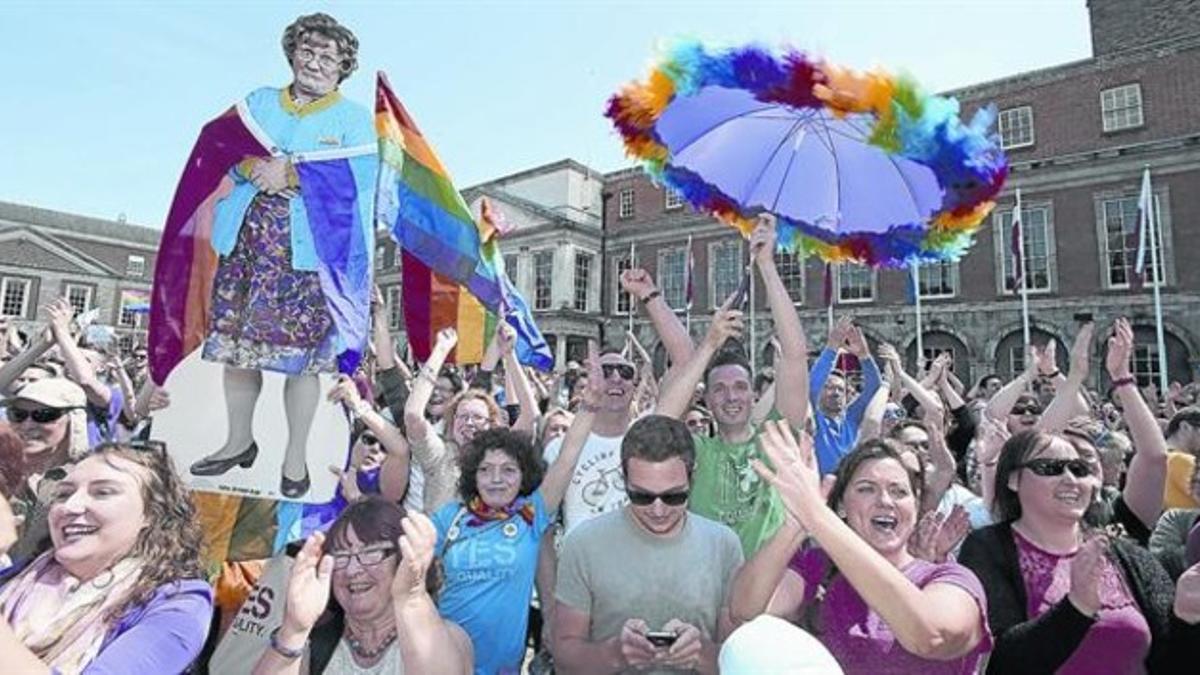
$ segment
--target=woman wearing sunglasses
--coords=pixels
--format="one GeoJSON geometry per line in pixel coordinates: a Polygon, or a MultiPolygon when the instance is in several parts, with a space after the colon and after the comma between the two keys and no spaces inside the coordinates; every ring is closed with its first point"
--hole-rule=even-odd
{"type": "Polygon", "coordinates": [[[326,534],[312,534],[297,555],[288,582],[286,608],[282,624],[271,636],[269,645],[253,668],[254,675],[349,674],[441,673],[456,675],[470,674],[473,661],[470,642],[461,628],[439,616],[433,600],[438,584],[438,573],[433,564],[436,533],[430,519],[378,497],[369,497],[346,508],[326,534]]]}
{"type": "Polygon", "coordinates": [[[1063,436],[1031,431],[1014,435],[1002,448],[994,479],[996,524],[971,533],[963,545],[959,560],[978,575],[987,591],[988,620],[996,640],[987,673],[1172,673],[1179,664],[1195,664],[1200,651],[1200,630],[1194,622],[1200,618],[1200,566],[1183,575],[1177,594],[1167,574],[1147,550],[1124,538],[1111,538],[1088,529],[1084,516],[1097,500],[1102,481],[1092,463],[1082,457],[1076,447],[1063,436]]]}
{"type": "Polygon", "coordinates": [[[57,486],[49,515],[52,549],[32,560],[4,583],[0,596],[0,673],[119,673],[133,675],[160,675],[184,672],[201,651],[212,617],[212,590],[205,580],[200,560],[201,534],[190,498],[165,452],[109,443],[69,468],[57,486]]]}
{"type": "Polygon", "coordinates": [[[790,515],[776,535],[746,563],[735,579],[730,595],[734,620],[747,621],[765,612],[795,621],[822,640],[846,673],[887,673],[972,674],[991,644],[984,608],[984,591],[975,575],[955,562],[934,563],[914,558],[909,545],[919,519],[924,482],[920,459],[894,441],[879,439],[864,442],[842,459],[827,499],[822,498],[818,471],[810,441],[799,445],[785,426],[768,422],[760,442],[775,471],[756,461],[754,469],[777,489],[790,515]],[[801,548],[810,536],[818,546],[801,548]]]}

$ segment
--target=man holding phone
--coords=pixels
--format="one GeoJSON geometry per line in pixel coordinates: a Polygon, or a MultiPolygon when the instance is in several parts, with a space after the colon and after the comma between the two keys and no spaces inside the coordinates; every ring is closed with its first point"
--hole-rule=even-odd
{"type": "Polygon", "coordinates": [[[730,629],[727,596],[732,577],[743,561],[739,539],[730,528],[687,511],[696,456],[693,436],[681,420],[651,414],[632,425],[621,443],[621,463],[630,503],[619,511],[603,514],[578,527],[564,542],[558,573],[553,636],[556,668],[565,673],[684,672],[716,673],[719,643],[730,629]]]}

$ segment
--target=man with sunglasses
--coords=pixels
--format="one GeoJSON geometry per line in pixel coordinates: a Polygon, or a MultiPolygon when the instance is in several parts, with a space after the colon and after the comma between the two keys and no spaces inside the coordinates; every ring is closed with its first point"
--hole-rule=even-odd
{"type": "Polygon", "coordinates": [[[604,514],[583,525],[564,541],[557,588],[553,630],[555,664],[565,671],[622,672],[631,669],[650,672],[681,671],[715,672],[719,642],[730,629],[726,597],[734,573],[744,560],[737,534],[719,523],[687,511],[696,457],[693,436],[681,420],[652,414],[632,424],[621,445],[621,465],[630,502],[620,511],[604,514]]]}
{"type": "MultiPolygon", "coordinates": [[[[705,406],[712,414],[717,434],[712,437],[696,436],[696,473],[691,501],[693,511],[731,527],[739,535],[745,556],[750,556],[771,537],[783,521],[784,510],[776,492],[752,470],[751,460],[762,457],[757,443],[758,431],[751,419],[756,404],[752,370],[738,341],[743,331],[742,312],[737,308],[726,306],[716,311],[706,336],[689,361],[677,364],[664,379],[656,411],[669,417],[684,418],[696,384],[703,384],[705,406]]],[[[770,306],[778,344],[774,409],[766,416],[785,419],[797,430],[804,427],[808,405],[807,341],[791,299],[774,263],[775,225],[773,217],[763,215],[751,238],[751,246],[770,306]]]]}

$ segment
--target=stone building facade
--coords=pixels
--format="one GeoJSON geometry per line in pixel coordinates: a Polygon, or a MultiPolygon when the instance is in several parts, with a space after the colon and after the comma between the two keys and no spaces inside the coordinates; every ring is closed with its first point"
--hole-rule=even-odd
{"type": "MultiPolygon", "coordinates": [[[[1190,263],[1200,248],[1200,59],[1200,21],[1193,2],[1136,2],[1092,0],[1094,57],[945,93],[960,100],[965,118],[981,105],[997,106],[999,129],[1013,169],[994,213],[983,224],[974,247],[961,262],[923,268],[920,273],[925,357],[947,350],[954,352],[956,373],[966,381],[994,372],[1010,376],[1023,362],[1020,300],[1005,281],[1012,276],[1011,226],[1016,190],[1021,190],[1033,342],[1057,341],[1062,362],[1075,333],[1077,313],[1094,314],[1101,336],[1119,316],[1131,317],[1137,336],[1135,368],[1145,382],[1159,372],[1150,286],[1137,293],[1130,288],[1136,206],[1144,167],[1150,168],[1162,233],[1163,273],[1162,297],[1169,378],[1187,382],[1200,374],[1200,268],[1190,263]],[[1179,18],[1169,31],[1147,32],[1140,28],[1142,4],[1153,14],[1179,18]]],[[[685,286],[686,243],[691,235],[694,255],[692,333],[702,335],[713,307],[733,289],[749,253],[734,232],[680,206],[635,168],[607,174],[604,198],[609,265],[614,273],[633,252],[637,264],[651,271],[683,315],[680,287],[685,286]]],[[[909,302],[908,273],[841,266],[832,271],[835,313],[852,312],[872,341],[892,342],[916,362],[916,310],[909,302]]],[[[780,256],[778,262],[815,350],[827,333],[823,264],[780,256]]],[[[758,363],[766,362],[771,325],[760,284],[755,306],[755,350],[758,363]]],[[[626,307],[614,280],[606,289],[612,308],[607,327],[619,331],[626,307]]],[[[653,330],[639,317],[633,322],[644,343],[655,344],[653,330]]],[[[1093,364],[1093,385],[1106,384],[1099,357],[1093,364]]]]}

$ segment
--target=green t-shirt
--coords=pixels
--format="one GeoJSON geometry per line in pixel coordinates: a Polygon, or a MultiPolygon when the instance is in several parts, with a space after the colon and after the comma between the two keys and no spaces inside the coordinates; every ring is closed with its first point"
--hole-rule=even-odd
{"type": "Polygon", "coordinates": [[[725,443],[718,438],[696,437],[696,465],[693,475],[689,509],[696,513],[726,525],[736,532],[741,542],[745,558],[749,559],[778,529],[784,518],[784,508],[776,491],[755,472],[750,462],[756,458],[767,461],[758,446],[758,433],[756,429],[750,441],[733,444],[725,443]]]}

